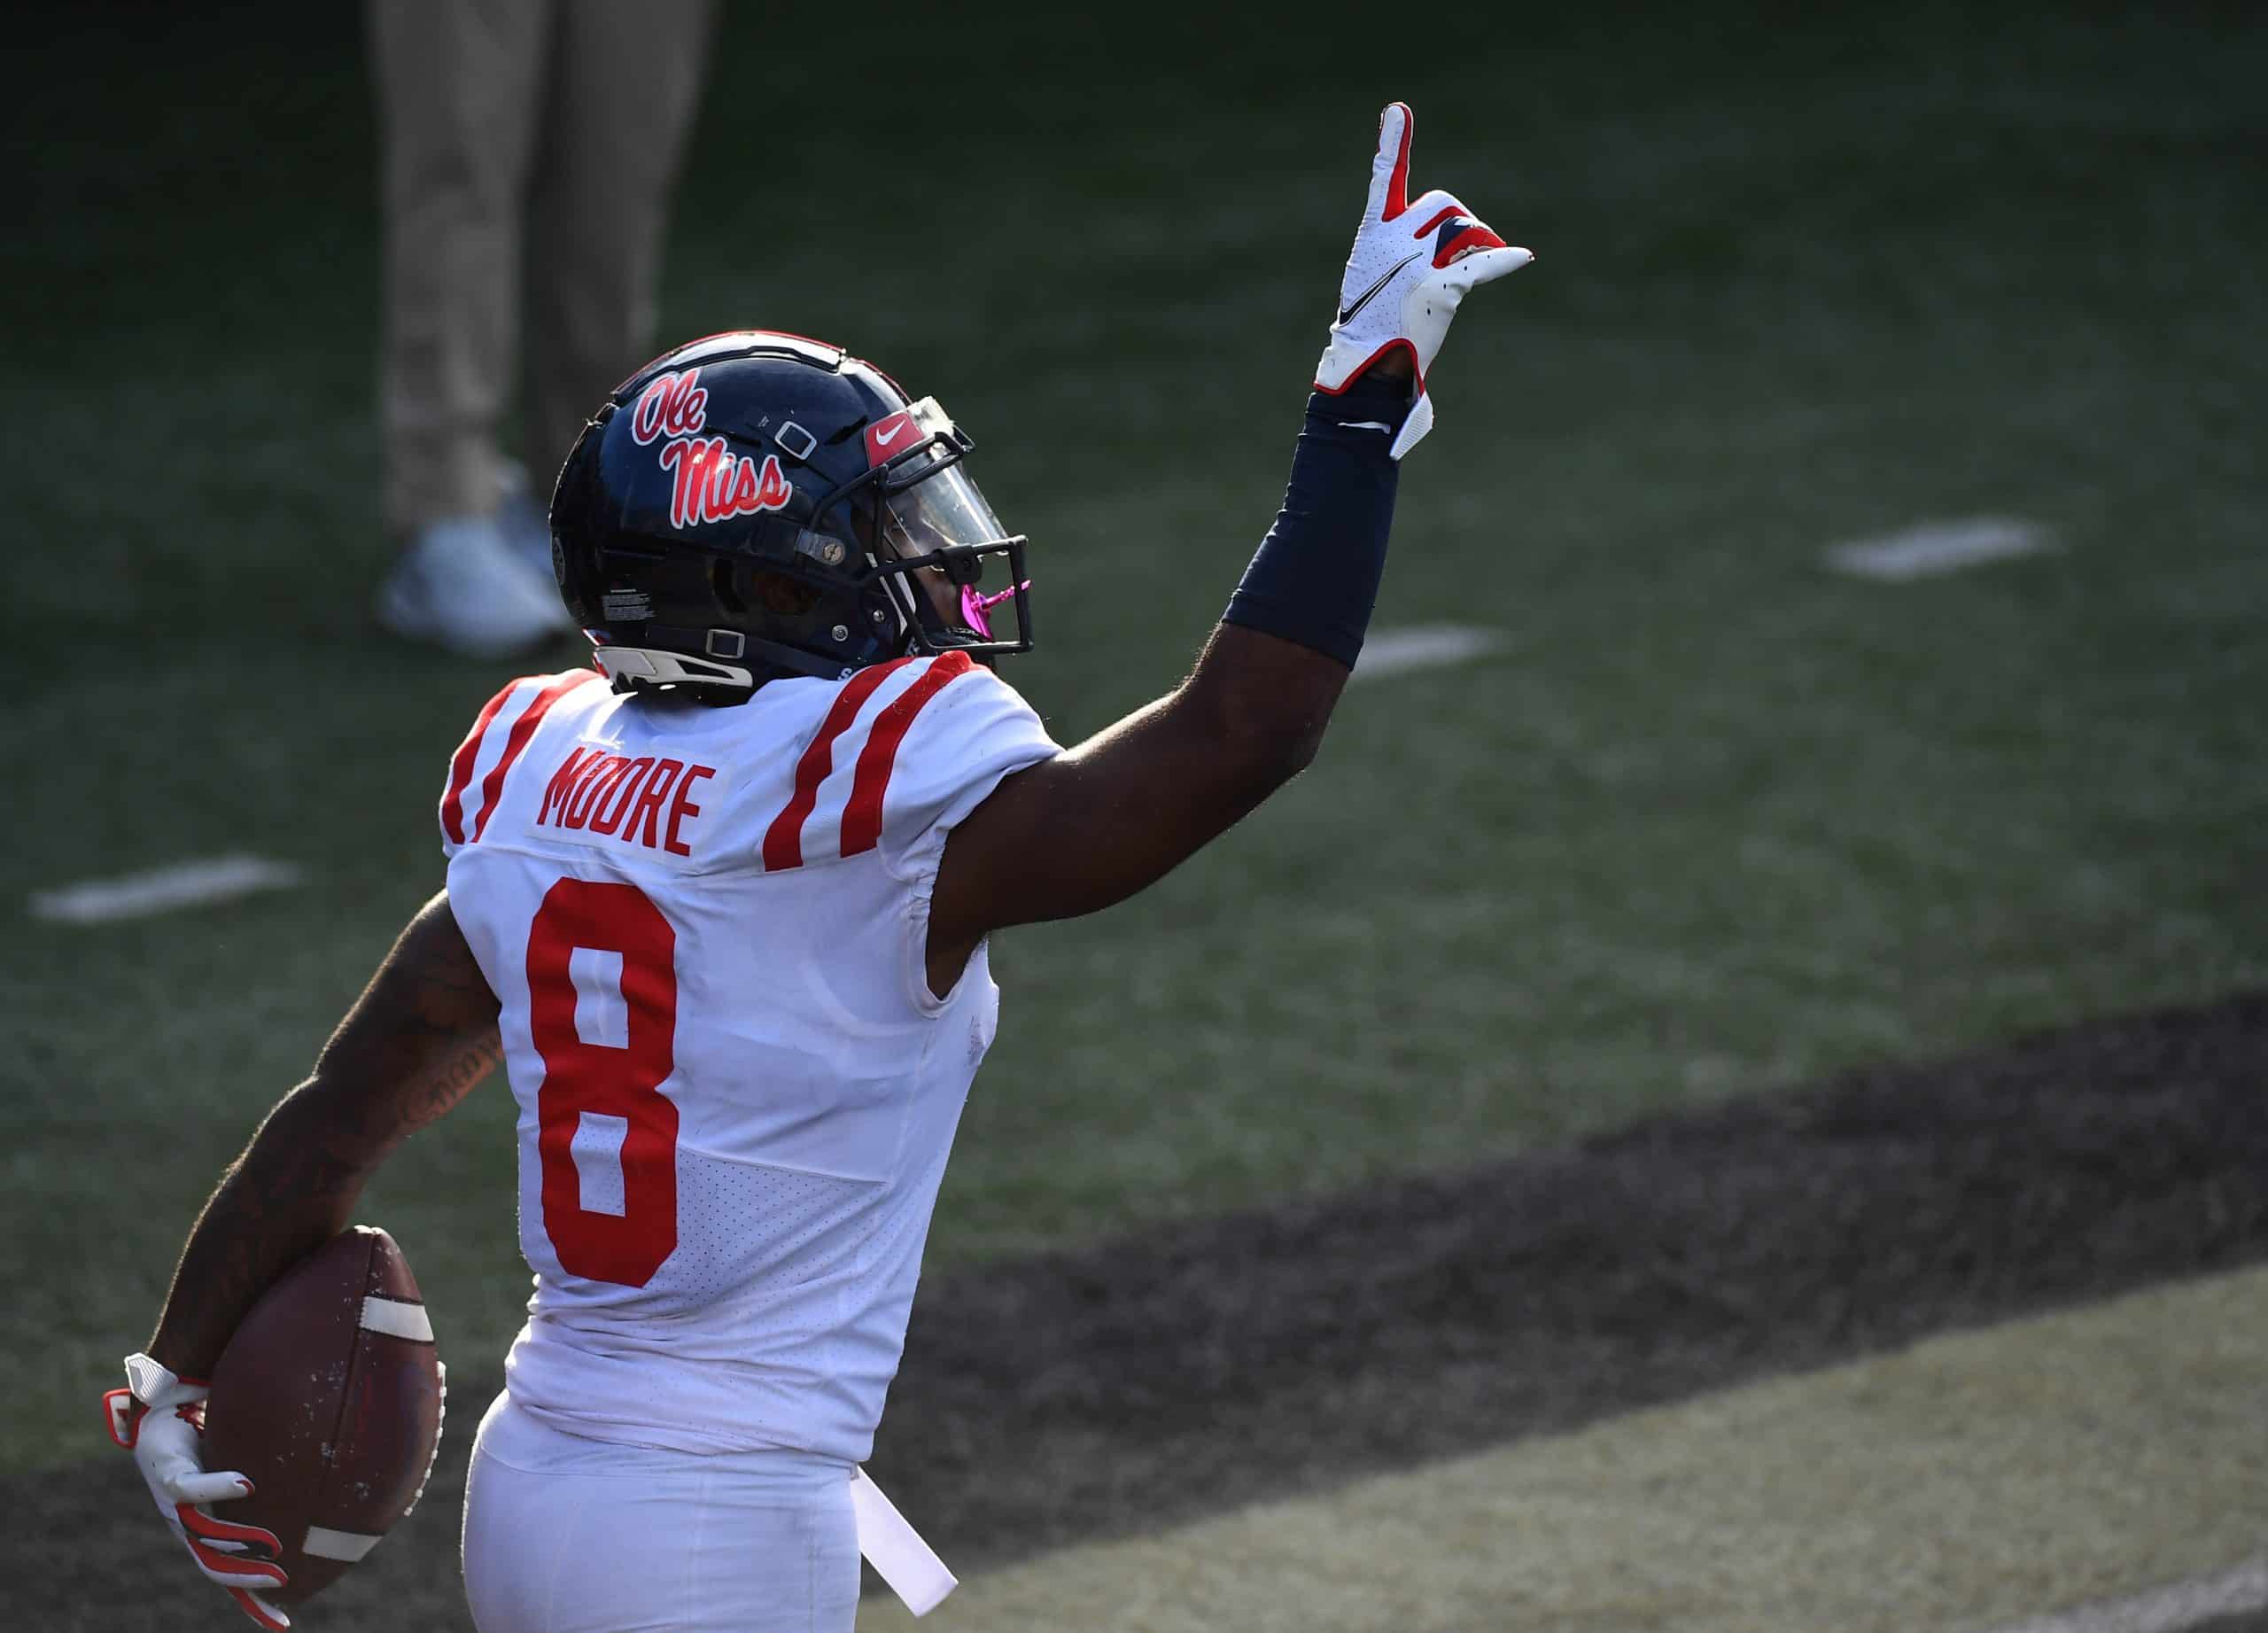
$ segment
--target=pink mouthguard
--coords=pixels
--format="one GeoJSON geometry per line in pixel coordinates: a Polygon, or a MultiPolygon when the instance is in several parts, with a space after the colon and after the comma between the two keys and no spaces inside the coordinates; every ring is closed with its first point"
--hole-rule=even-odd
{"type": "Polygon", "coordinates": [[[964,623],[984,640],[995,639],[987,610],[998,603],[1010,599],[1020,591],[1029,589],[1030,580],[1026,581],[990,595],[980,595],[973,586],[963,586],[960,594],[960,608],[964,623]]]}

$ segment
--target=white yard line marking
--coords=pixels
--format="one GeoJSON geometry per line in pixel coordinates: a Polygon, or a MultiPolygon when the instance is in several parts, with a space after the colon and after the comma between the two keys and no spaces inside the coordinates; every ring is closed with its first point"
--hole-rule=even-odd
{"type": "Polygon", "coordinates": [[[1900,582],[1947,573],[1981,564],[2053,550],[2059,547],[2045,528],[2020,518],[1987,517],[1922,524],[1891,535],[1837,545],[1824,553],[1828,564],[1836,571],[1876,581],[1900,582]]]}
{"type": "Polygon", "coordinates": [[[218,901],[260,890],[291,886],[302,876],[296,867],[253,856],[238,854],[191,861],[116,879],[88,882],[31,894],[28,909],[37,918],[77,924],[104,923],[218,901]]]}
{"type": "Polygon", "coordinates": [[[2174,1633],[2212,1619],[2268,1608],[2268,1556],[2221,1573],[2179,1582],[2126,1598],[2096,1602],[1999,1629],[1996,1633],[2174,1633]]]}
{"type": "Polygon", "coordinates": [[[1374,632],[1367,638],[1350,679],[1364,680],[1427,668],[1469,661],[1503,650],[1511,644],[1501,631],[1477,626],[1453,625],[1421,625],[1374,632]]]}

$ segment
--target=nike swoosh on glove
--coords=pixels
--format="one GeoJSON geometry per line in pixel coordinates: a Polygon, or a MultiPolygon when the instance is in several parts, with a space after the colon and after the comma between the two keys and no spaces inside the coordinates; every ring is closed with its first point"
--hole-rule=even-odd
{"type": "Polygon", "coordinates": [[[104,1397],[107,1426],[115,1442],[132,1451],[159,1512],[206,1577],[228,1590],[244,1613],[268,1633],[278,1633],[290,1627],[289,1616],[255,1590],[284,1588],[289,1578],[275,1561],[281,1551],[277,1536],[264,1529],[220,1520],[204,1505],[252,1496],[253,1483],[240,1473],[205,1471],[199,1452],[207,1386],[179,1377],[147,1355],[136,1354],[125,1360],[128,1388],[110,1390],[104,1397]]]}
{"type": "Polygon", "coordinates": [[[1343,274],[1337,316],[1317,371],[1315,388],[1335,395],[1386,353],[1399,346],[1410,353],[1418,395],[1389,452],[1398,461],[1432,428],[1433,415],[1425,379],[1462,299],[1472,288],[1517,270],[1534,259],[1527,249],[1509,245],[1450,193],[1433,189],[1411,201],[1406,196],[1413,117],[1408,105],[1396,101],[1383,110],[1365,210],[1343,274]]]}

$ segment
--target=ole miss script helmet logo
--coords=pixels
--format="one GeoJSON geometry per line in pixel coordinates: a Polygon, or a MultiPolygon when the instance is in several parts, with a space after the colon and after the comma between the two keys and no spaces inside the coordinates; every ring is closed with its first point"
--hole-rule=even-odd
{"type": "Polygon", "coordinates": [[[641,447],[664,440],[657,457],[661,466],[673,474],[670,523],[679,528],[782,509],[792,500],[794,491],[775,455],[766,454],[758,461],[730,453],[724,437],[704,437],[707,392],[700,386],[698,368],[656,376],[640,395],[632,411],[631,434],[641,447]]]}

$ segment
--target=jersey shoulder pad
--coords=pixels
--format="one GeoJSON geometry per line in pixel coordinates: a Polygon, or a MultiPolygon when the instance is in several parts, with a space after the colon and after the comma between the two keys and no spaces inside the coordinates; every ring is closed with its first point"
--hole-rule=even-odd
{"type": "Polygon", "coordinates": [[[553,674],[520,677],[509,682],[486,703],[452,758],[439,810],[445,856],[454,857],[461,848],[479,840],[500,798],[506,777],[546,717],[566,698],[604,679],[597,671],[586,668],[553,674]]]}
{"type": "Polygon", "coordinates": [[[877,795],[877,808],[861,830],[894,857],[920,847],[925,840],[956,825],[985,799],[1006,776],[1062,752],[1037,713],[1015,689],[990,670],[972,664],[938,692],[934,704],[913,717],[896,755],[895,772],[877,795]]]}
{"type": "Polygon", "coordinates": [[[1060,752],[1036,713],[1014,689],[959,652],[904,659],[862,671],[843,686],[797,764],[793,797],[765,833],[761,858],[767,872],[880,851],[894,859],[964,817],[1008,774],[1060,752]]]}

